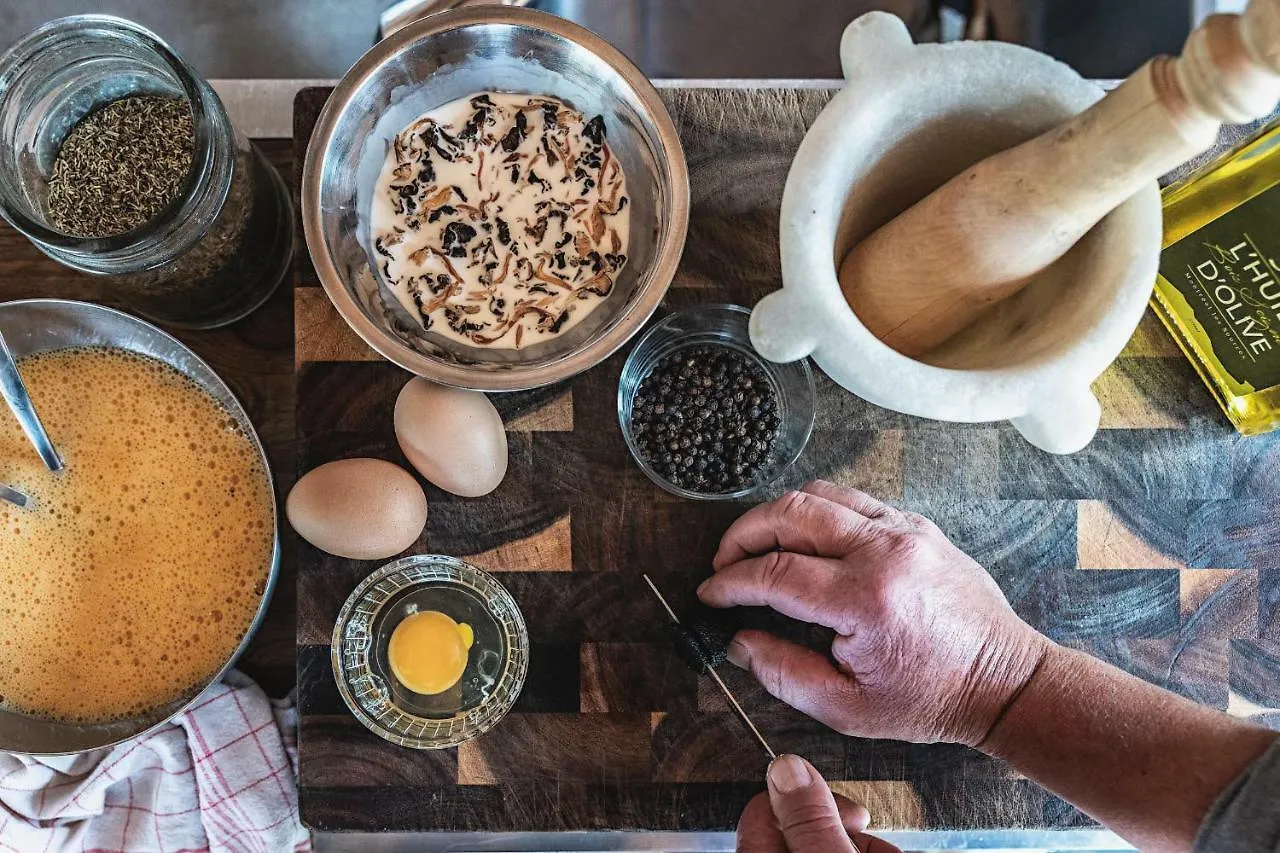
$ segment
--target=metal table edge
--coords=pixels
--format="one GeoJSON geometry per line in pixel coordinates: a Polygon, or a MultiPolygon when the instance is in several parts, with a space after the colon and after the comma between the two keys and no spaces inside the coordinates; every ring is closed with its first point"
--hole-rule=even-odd
{"type": "MultiPolygon", "coordinates": [[[[582,853],[586,851],[666,851],[670,853],[731,853],[736,847],[733,833],[693,832],[589,832],[410,833],[315,832],[317,853],[444,853],[465,853],[559,851],[582,853]]],[[[956,831],[948,830],[878,832],[874,835],[909,851],[938,850],[1030,851],[1092,851],[1096,853],[1117,853],[1136,850],[1113,833],[1102,829],[956,831]]]]}

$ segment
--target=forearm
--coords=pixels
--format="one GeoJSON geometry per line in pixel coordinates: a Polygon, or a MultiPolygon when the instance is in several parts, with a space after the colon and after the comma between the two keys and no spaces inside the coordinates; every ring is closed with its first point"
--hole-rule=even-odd
{"type": "Polygon", "coordinates": [[[1148,853],[1190,851],[1199,826],[1218,795],[1277,739],[1276,733],[1240,722],[1162,690],[1084,654],[1053,646],[1030,681],[980,747],[1086,812],[1148,853]]]}

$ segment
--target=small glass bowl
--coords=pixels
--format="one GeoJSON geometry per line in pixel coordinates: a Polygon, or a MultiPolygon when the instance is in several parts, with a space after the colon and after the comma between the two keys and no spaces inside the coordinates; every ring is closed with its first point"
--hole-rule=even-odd
{"type": "Polygon", "coordinates": [[[653,482],[672,494],[693,500],[734,500],[750,496],[779,479],[796,461],[810,438],[815,420],[816,387],[807,359],[781,365],[767,361],[756,353],[750,343],[748,329],[750,310],[736,305],[713,304],[699,306],[674,313],[654,325],[637,343],[624,366],[618,392],[618,414],[623,435],[632,456],[643,471],[653,482]],[[739,351],[760,365],[775,390],[781,423],[778,441],[754,484],[736,491],[717,493],[691,491],[668,481],[644,459],[632,433],[633,402],[640,385],[662,359],[679,350],[700,345],[727,346],[739,351]]]}
{"type": "Polygon", "coordinates": [[[418,749],[442,749],[456,746],[489,730],[507,714],[520,694],[528,669],[529,643],[525,620],[510,593],[492,575],[450,556],[417,555],[403,558],[377,569],[356,587],[342,608],[333,633],[331,657],[337,685],[346,704],[361,723],[381,737],[400,746],[418,749]],[[409,691],[393,676],[386,656],[390,637],[403,618],[424,610],[436,610],[472,627],[475,634],[467,665],[458,684],[441,694],[427,695],[409,691]]]}

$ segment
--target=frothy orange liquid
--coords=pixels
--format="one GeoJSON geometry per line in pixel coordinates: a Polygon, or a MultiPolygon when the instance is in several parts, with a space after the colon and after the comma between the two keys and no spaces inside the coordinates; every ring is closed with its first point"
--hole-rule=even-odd
{"type": "Polygon", "coordinates": [[[48,473],[12,418],[0,411],[0,480],[35,498],[35,509],[22,510],[0,501],[0,704],[25,713],[74,722],[95,722],[138,715],[180,698],[207,680],[234,651],[258,609],[269,573],[274,541],[271,489],[252,442],[217,401],[166,364],[118,349],[59,350],[22,359],[19,368],[42,420],[67,465],[61,474],[48,473]]]}

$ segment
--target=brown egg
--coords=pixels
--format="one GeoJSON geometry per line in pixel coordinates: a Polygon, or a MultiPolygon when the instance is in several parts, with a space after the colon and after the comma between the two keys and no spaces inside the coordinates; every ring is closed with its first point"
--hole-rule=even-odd
{"type": "Polygon", "coordinates": [[[508,444],[503,422],[496,409],[484,394],[437,385],[421,378],[415,378],[405,385],[397,399],[394,414],[394,426],[397,439],[408,461],[429,481],[444,490],[463,497],[478,497],[492,492],[503,481],[508,465],[508,444]]]}
{"type": "Polygon", "coordinates": [[[317,467],[298,480],[286,500],[286,515],[294,530],[305,540],[321,550],[338,556],[364,560],[385,559],[404,551],[417,541],[425,528],[428,509],[423,489],[411,474],[395,464],[380,459],[356,458],[331,462],[317,467]]]}

